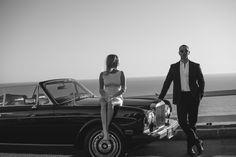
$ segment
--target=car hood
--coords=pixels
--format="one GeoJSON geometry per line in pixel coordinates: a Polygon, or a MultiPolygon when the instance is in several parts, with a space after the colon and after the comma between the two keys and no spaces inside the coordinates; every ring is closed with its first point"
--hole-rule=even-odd
{"type": "MultiPolygon", "coordinates": [[[[140,108],[149,109],[150,105],[155,101],[153,99],[137,98],[124,98],[124,101],[123,106],[139,107],[140,108]]],[[[77,101],[77,105],[82,106],[100,106],[99,99],[101,98],[97,97],[94,97],[96,98],[88,98],[77,101]]]]}
{"type": "Polygon", "coordinates": [[[138,107],[140,108],[149,109],[151,104],[154,103],[154,100],[150,99],[142,98],[125,98],[124,100],[124,104],[122,105],[127,106],[138,107]]]}

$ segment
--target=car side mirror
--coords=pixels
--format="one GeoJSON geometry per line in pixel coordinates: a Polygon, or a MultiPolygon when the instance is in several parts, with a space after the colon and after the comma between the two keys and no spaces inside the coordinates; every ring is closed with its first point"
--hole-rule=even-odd
{"type": "Polygon", "coordinates": [[[26,104],[35,104],[36,102],[37,101],[33,98],[26,98],[25,101],[26,104]]]}

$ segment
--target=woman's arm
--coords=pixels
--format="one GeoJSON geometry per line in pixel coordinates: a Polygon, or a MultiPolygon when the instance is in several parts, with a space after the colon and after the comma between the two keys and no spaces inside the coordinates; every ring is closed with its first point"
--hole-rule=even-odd
{"type": "Polygon", "coordinates": [[[103,76],[103,72],[101,72],[99,78],[99,92],[102,98],[103,96],[105,98],[106,95],[104,89],[104,85],[103,76]]]}
{"type": "Polygon", "coordinates": [[[123,71],[121,71],[121,77],[120,75],[121,83],[121,90],[114,94],[112,98],[115,97],[117,97],[123,94],[126,90],[126,81],[125,76],[123,71]]]}

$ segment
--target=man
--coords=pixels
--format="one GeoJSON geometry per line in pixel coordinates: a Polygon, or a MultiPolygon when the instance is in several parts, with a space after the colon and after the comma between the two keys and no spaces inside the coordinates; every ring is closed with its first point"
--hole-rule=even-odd
{"type": "Polygon", "coordinates": [[[195,155],[195,151],[193,149],[194,144],[197,149],[199,156],[203,150],[203,141],[199,139],[196,133],[196,126],[198,115],[198,111],[199,105],[204,93],[204,89],[205,83],[203,75],[199,64],[193,62],[188,59],[188,55],[190,54],[189,47],[186,45],[181,45],[179,48],[180,61],[176,63],[171,65],[169,71],[165,80],[163,86],[162,90],[158,98],[159,101],[164,98],[169,88],[172,81],[173,81],[173,104],[177,104],[177,111],[178,121],[180,126],[186,134],[187,140],[187,154],[191,155],[195,155]]]}

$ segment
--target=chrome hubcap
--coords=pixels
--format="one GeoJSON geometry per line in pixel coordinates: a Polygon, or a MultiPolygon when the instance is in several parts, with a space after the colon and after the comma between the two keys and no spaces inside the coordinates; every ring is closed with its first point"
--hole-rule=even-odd
{"type": "Polygon", "coordinates": [[[96,132],[93,137],[95,138],[91,138],[90,144],[91,144],[90,148],[90,152],[92,153],[94,157],[115,157],[120,153],[121,149],[121,145],[120,141],[114,136],[115,135],[109,134],[109,140],[103,140],[103,136],[99,133],[101,132],[96,132]]]}
{"type": "Polygon", "coordinates": [[[98,148],[100,152],[104,153],[108,153],[112,148],[112,145],[110,141],[104,140],[100,140],[98,144],[98,148]]]}

